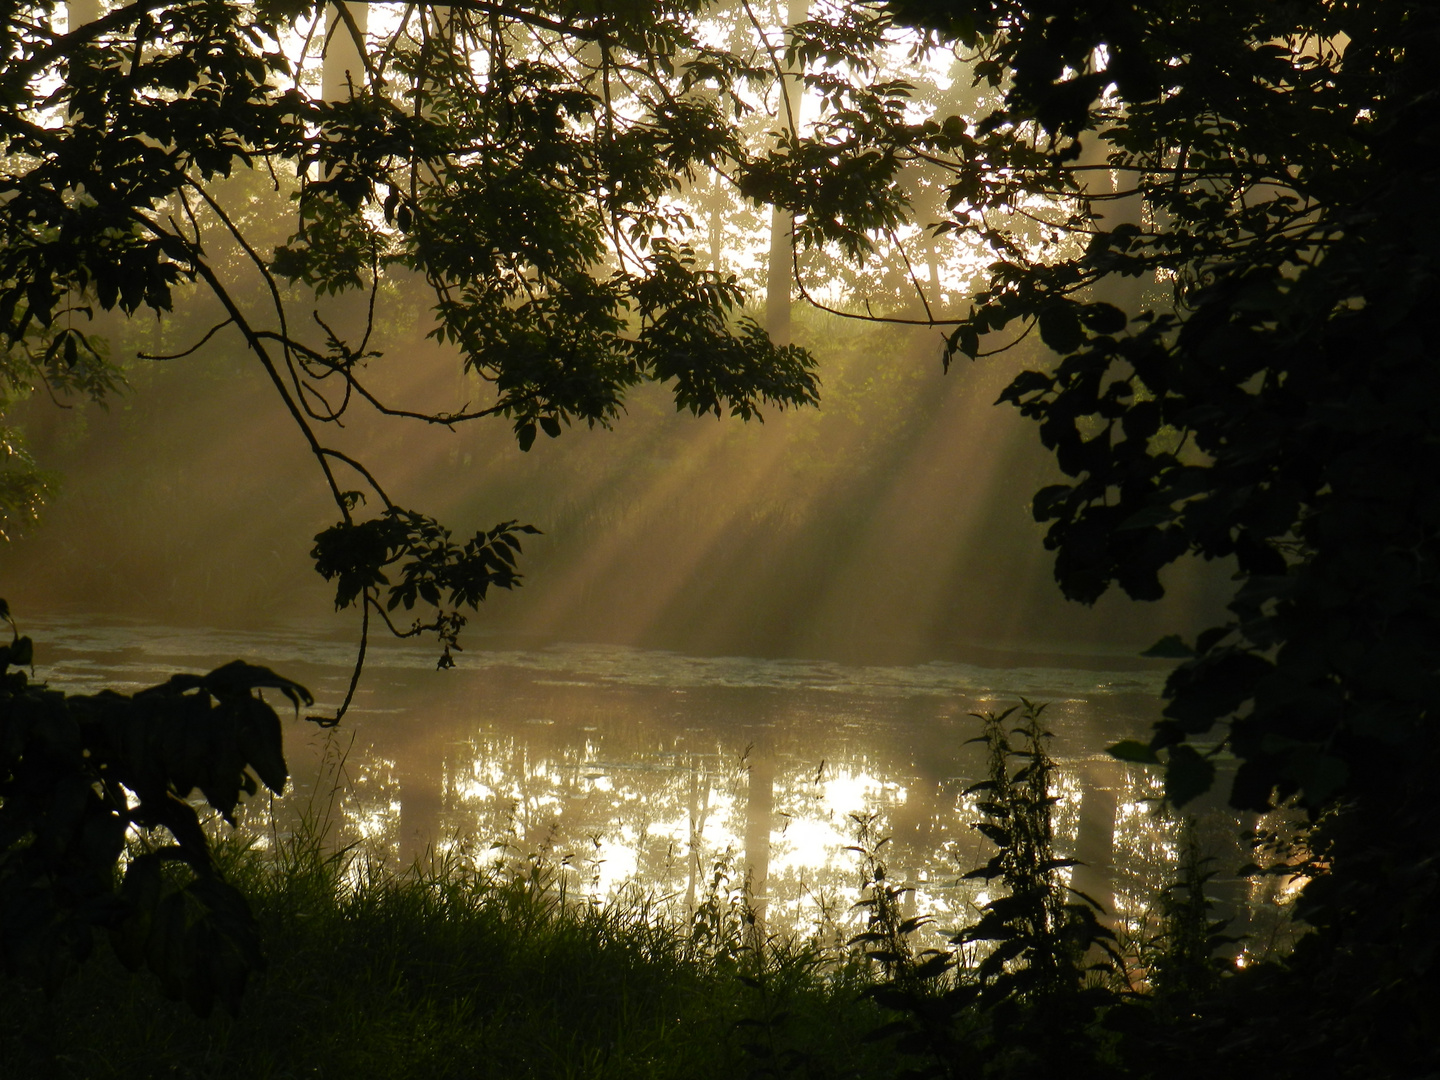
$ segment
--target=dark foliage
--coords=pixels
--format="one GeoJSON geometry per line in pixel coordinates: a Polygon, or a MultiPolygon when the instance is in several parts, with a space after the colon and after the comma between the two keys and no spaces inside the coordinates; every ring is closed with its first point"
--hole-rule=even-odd
{"type": "Polygon", "coordinates": [[[1106,914],[1093,899],[1068,886],[1059,873],[1079,863],[1054,851],[1055,767],[1041,720],[1044,706],[1025,702],[1018,723],[1010,721],[1016,709],[976,715],[985,725],[977,740],[988,748],[987,778],[969,788],[983,817],[975,825],[997,848],[990,860],[964,877],[984,880],[997,895],[982,906],[977,920],[950,938],[948,949],[916,949],[910,938],[931,920],[927,915],[903,916],[903,888],[888,880],[881,853],[886,840],[870,836],[871,821],[863,819],[858,851],[863,859],[866,929],[853,940],[878,967],[881,978],[868,995],[897,1015],[872,1035],[888,1041],[911,1061],[904,1076],[956,1078],[979,1075],[1003,1077],[1111,1075],[1116,1059],[1111,1051],[1115,1036],[1100,1021],[1123,1000],[1114,977],[1123,965],[1112,933],[1097,918],[1106,914]]]}
{"type": "MultiPolygon", "coordinates": [[[[279,719],[258,691],[276,689],[298,708],[312,700],[306,689],[267,670],[238,660],[203,676],[181,675],[129,697],[108,690],[96,695],[65,695],[26,678],[34,646],[16,631],[11,644],[0,648],[0,970],[53,990],[93,952],[97,932],[106,933],[115,955],[130,969],[150,968],[168,996],[184,999],[197,1013],[208,1013],[217,998],[234,1012],[249,974],[263,965],[257,928],[243,896],[219,874],[194,800],[233,824],[240,799],[264,786],[279,794],[288,780],[279,719]]],[[[0,617],[10,622],[8,606],[0,600],[0,617]]]]}
{"type": "Polygon", "coordinates": [[[1429,585],[1436,531],[1428,432],[1435,430],[1433,193],[1440,181],[1428,59],[1439,29],[1429,6],[1398,1],[1366,5],[1065,5],[1062,17],[1045,4],[898,6],[911,17],[974,41],[1010,80],[1002,107],[979,124],[989,150],[1034,153],[1031,187],[1066,186],[1077,196],[1098,195],[1073,164],[1089,144],[1105,147],[1119,197],[1138,196],[1146,211],[1141,224],[1085,217],[1086,242],[1066,259],[1005,261],[951,346],[973,356],[975,336],[1025,319],[1063,359],[1053,370],[1023,373],[1002,396],[1033,418],[1072,483],[1042,490],[1035,501],[1065,594],[1089,603],[1114,583],[1138,600],[1160,596],[1159,570],[1185,553],[1234,559],[1241,576],[1231,623],[1202,635],[1169,685],[1170,704],[1150,748],[1167,756],[1177,803],[1208,787],[1210,750],[1184,748],[1224,722],[1226,745],[1242,760],[1232,788],[1235,805],[1258,810],[1294,793],[1312,810],[1383,780],[1393,756],[1425,749],[1423,713],[1434,706],[1437,611],[1429,585]],[[1176,283],[1170,300],[1141,288],[1125,312],[1089,289],[1117,277],[1153,281],[1157,274],[1176,283]]]}
{"type": "Polygon", "coordinates": [[[1026,703],[1019,723],[1011,729],[1006,726],[1015,709],[981,715],[986,731],[976,740],[984,743],[990,755],[990,776],[966,791],[981,796],[976,806],[985,817],[976,826],[998,849],[986,865],[965,875],[1002,885],[1006,894],[987,903],[978,922],[955,938],[956,945],[983,941],[991,946],[978,965],[977,974],[989,997],[1020,1002],[1051,998],[1076,991],[1090,971],[1110,968],[1108,959],[1094,960],[1092,951],[1113,959],[1114,936],[1096,918],[1106,914],[1093,899],[1063,883],[1058,872],[1078,865],[1076,860],[1055,854],[1053,832],[1056,768],[1045,744],[1050,735],[1041,722],[1044,705],[1026,703]]]}
{"type": "MultiPolygon", "coordinates": [[[[941,39],[967,42],[978,50],[977,77],[1004,93],[1000,106],[975,124],[952,192],[962,213],[1000,206],[1017,194],[1070,191],[1077,210],[1045,255],[1001,246],[990,285],[949,340],[953,352],[977,356],[984,336],[1017,323],[1035,329],[1060,358],[1051,369],[1024,372],[1001,397],[1033,418],[1069,482],[1040,491],[1034,503],[1066,595],[1090,603],[1115,584],[1136,600],[1161,596],[1161,570],[1186,554],[1233,561],[1238,575],[1229,622],[1163,650],[1184,659],[1167,684],[1168,705],[1148,744],[1120,744],[1119,756],[1165,764],[1167,796],[1180,805],[1212,785],[1220,753],[1239,759],[1229,789],[1234,807],[1262,811],[1292,796],[1312,814],[1315,861],[1302,912],[1320,930],[1300,946],[1285,999],[1314,1016],[1293,1026],[1264,1021],[1297,1054],[1322,1055],[1343,1075],[1413,1075],[1434,1062],[1412,1004],[1434,988],[1435,934],[1415,908],[1436,895],[1434,768],[1440,688],[1440,494],[1435,446],[1440,298],[1440,131],[1433,76],[1440,12],[1420,2],[1249,4],[935,3],[897,0],[890,9],[941,39]],[[1012,180],[987,185],[987,168],[1010,165],[1012,180]],[[1127,218],[1113,209],[1128,199],[1139,208],[1127,218]]],[[[1259,1038],[1257,1021],[1240,1020],[1235,1048],[1259,1038]]]]}
{"type": "Polygon", "coordinates": [[[437,667],[453,668],[452,649],[460,649],[457,638],[466,621],[460,607],[478,608],[492,586],[509,590],[521,583],[515,560],[522,550],[517,534],[538,534],[539,529],[512,521],[499,524],[487,532],[479,532],[462,546],[452,541],[450,532],[428,516],[392,507],[376,518],[361,522],[343,521],[317,535],[311,555],[321,576],[337,583],[336,610],[360,603],[380,613],[396,636],[406,637],[433,630],[444,647],[437,667]],[[389,614],[402,604],[407,612],[413,609],[418,599],[438,611],[430,624],[417,620],[403,632],[391,621],[389,614]],[[397,565],[401,580],[392,584],[384,571],[397,565]],[[372,596],[387,587],[390,596],[384,607],[372,596]]]}
{"type": "Polygon", "coordinates": [[[1214,918],[1214,903],[1206,888],[1217,872],[1213,860],[1202,852],[1192,823],[1188,823],[1182,838],[1177,877],[1160,897],[1160,922],[1153,940],[1143,942],[1140,958],[1152,993],[1171,1012],[1188,1013],[1199,1000],[1214,993],[1223,975],[1233,971],[1233,966],[1219,955],[1222,949],[1239,939],[1225,932],[1230,920],[1214,918]]]}

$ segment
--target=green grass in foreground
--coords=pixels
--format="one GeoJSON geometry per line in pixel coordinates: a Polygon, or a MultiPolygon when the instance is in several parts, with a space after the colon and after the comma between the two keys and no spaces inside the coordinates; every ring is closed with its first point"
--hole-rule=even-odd
{"type": "Polygon", "coordinates": [[[150,976],[128,974],[104,948],[52,997],[0,982],[0,1078],[262,1078],[729,1077],[791,1073],[813,1076],[880,1076],[892,1071],[894,1057],[863,1038],[880,1023],[875,1007],[857,992],[865,974],[859,966],[824,965],[815,949],[776,942],[757,948],[737,906],[712,906],[711,935],[663,921],[644,900],[604,908],[567,902],[536,867],[521,875],[478,874],[449,863],[397,876],[363,868],[346,883],[346,860],[322,855],[317,844],[296,843],[275,857],[230,849],[230,877],[247,895],[261,924],[270,968],[250,984],[238,1017],[196,1018],[184,1005],[164,1000],[150,976]]]}

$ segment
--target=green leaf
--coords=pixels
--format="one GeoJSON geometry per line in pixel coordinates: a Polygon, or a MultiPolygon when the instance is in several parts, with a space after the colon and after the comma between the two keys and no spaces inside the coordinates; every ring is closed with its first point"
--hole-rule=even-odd
{"type": "Polygon", "coordinates": [[[1132,740],[1123,740],[1109,747],[1107,752],[1115,759],[1122,761],[1145,764],[1160,764],[1160,759],[1150,744],[1132,740]]]}
{"type": "Polygon", "coordinates": [[[1166,799],[1178,809],[1210,789],[1215,778],[1215,768],[1212,762],[1189,745],[1181,744],[1171,748],[1166,766],[1164,782],[1166,799]]]}
{"type": "Polygon", "coordinates": [[[1194,649],[1186,644],[1179,635],[1171,634],[1161,639],[1140,654],[1142,657],[1168,659],[1186,659],[1195,657],[1196,653],[1194,649]]]}

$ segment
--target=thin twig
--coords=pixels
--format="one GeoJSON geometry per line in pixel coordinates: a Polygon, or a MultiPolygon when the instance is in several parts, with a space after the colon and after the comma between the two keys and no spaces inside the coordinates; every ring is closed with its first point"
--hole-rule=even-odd
{"type": "Polygon", "coordinates": [[[136,354],[138,359],[149,361],[168,361],[183,358],[192,354],[198,350],[219,331],[234,322],[234,318],[228,318],[214,326],[197,342],[189,348],[181,352],[173,354],[151,354],[140,352],[136,354]]]}

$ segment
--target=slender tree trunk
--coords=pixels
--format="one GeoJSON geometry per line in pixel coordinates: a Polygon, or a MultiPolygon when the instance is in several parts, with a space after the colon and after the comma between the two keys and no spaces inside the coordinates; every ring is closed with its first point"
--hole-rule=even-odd
{"type": "Polygon", "coordinates": [[[707,201],[710,263],[711,270],[717,273],[723,272],[723,256],[725,212],[729,203],[728,192],[718,177],[712,178],[710,197],[707,201]]]}
{"type": "Polygon", "coordinates": [[[365,71],[361,56],[362,41],[358,41],[347,20],[342,16],[340,8],[345,8],[362,38],[367,28],[368,5],[360,3],[342,2],[327,5],[322,67],[322,96],[326,102],[348,101],[366,83],[365,71]]]}
{"type": "Polygon", "coordinates": [[[766,303],[766,329],[772,340],[778,344],[789,344],[791,340],[791,319],[793,256],[793,215],[777,207],[772,210],[771,232],[766,303]]]}
{"type": "MultiPolygon", "coordinates": [[[[1103,132],[1087,133],[1078,165],[1088,168],[1081,175],[1081,187],[1091,199],[1097,231],[1112,232],[1123,223],[1143,228],[1142,200],[1138,194],[1124,194],[1137,186],[1134,175],[1104,168],[1113,146],[1103,132]]],[[[1147,281],[1144,275],[1137,277],[1124,277],[1113,274],[1096,284],[1094,298],[1113,304],[1132,316],[1139,311],[1147,281]]]]}
{"type": "Polygon", "coordinates": [[[68,25],[68,29],[72,31],[98,19],[104,14],[104,5],[102,0],[71,0],[66,5],[68,25]]]}
{"type": "MultiPolygon", "coordinates": [[[[789,344],[791,339],[791,302],[793,266],[793,215],[776,206],[772,211],[770,248],[768,268],[765,329],[776,344],[789,344]]],[[[778,121],[798,134],[803,94],[800,81],[787,65],[783,73],[778,121]]],[[[806,19],[809,11],[809,0],[788,0],[786,41],[790,28],[806,19]]]]}

